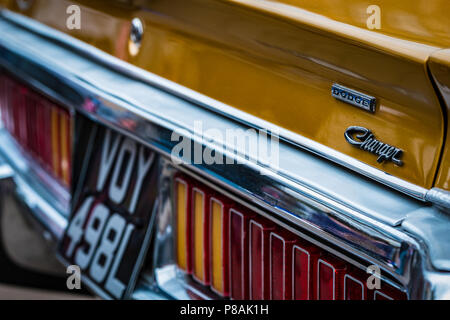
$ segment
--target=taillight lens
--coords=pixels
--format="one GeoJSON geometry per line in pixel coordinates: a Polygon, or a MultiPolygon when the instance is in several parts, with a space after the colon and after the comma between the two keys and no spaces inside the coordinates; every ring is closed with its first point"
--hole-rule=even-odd
{"type": "Polygon", "coordinates": [[[344,299],[347,300],[365,300],[367,296],[367,289],[364,283],[364,277],[356,278],[355,274],[351,275],[347,274],[344,277],[344,299]]]}
{"type": "Polygon", "coordinates": [[[318,260],[317,275],[317,300],[340,300],[342,291],[342,283],[344,275],[345,274],[347,265],[343,262],[335,258],[330,256],[322,257],[318,260]]]}
{"type": "Polygon", "coordinates": [[[250,235],[250,242],[248,252],[250,259],[249,263],[250,277],[249,285],[250,289],[250,299],[255,300],[270,299],[270,259],[270,232],[274,230],[274,225],[270,222],[260,217],[256,217],[251,219],[249,223],[250,235]]]}
{"type": "Polygon", "coordinates": [[[186,273],[191,274],[192,270],[192,266],[190,254],[192,250],[188,250],[191,240],[191,228],[188,227],[191,225],[190,202],[189,192],[190,188],[188,184],[188,180],[180,177],[175,180],[175,197],[177,222],[175,227],[176,233],[176,253],[177,263],[180,269],[184,270],[186,273]]]}
{"type": "MultiPolygon", "coordinates": [[[[339,300],[406,299],[405,293],[383,282],[380,290],[368,290],[366,281],[370,275],[264,217],[246,208],[197,181],[183,174],[177,174],[174,180],[175,224],[175,250],[178,269],[186,276],[190,276],[206,290],[213,292],[223,298],[260,300],[258,299],[339,300]]],[[[185,277],[181,277],[180,281],[185,281],[185,277]]],[[[187,287],[190,291],[188,283],[183,283],[187,287]]]]}
{"type": "Polygon", "coordinates": [[[210,238],[211,284],[211,289],[220,295],[225,297],[229,296],[229,259],[230,255],[229,228],[229,216],[231,204],[227,199],[218,195],[212,195],[210,199],[210,238]]]}
{"type": "Polygon", "coordinates": [[[193,259],[193,270],[192,274],[194,278],[201,283],[208,285],[209,283],[209,264],[210,260],[209,249],[209,238],[210,234],[209,229],[209,224],[210,218],[208,197],[203,190],[196,187],[194,187],[192,191],[192,212],[193,216],[192,220],[193,222],[192,226],[193,232],[193,246],[191,246],[193,259]]]}
{"type": "Polygon", "coordinates": [[[230,269],[229,267],[230,289],[230,295],[232,299],[242,300],[245,299],[249,299],[249,262],[250,258],[248,249],[249,245],[249,220],[256,215],[243,208],[231,207],[229,211],[229,217],[230,221],[229,225],[230,269]]]}
{"type": "Polygon", "coordinates": [[[28,87],[5,75],[0,75],[0,110],[4,127],[18,143],[26,154],[33,158],[39,165],[56,178],[64,187],[69,188],[71,181],[71,166],[72,117],[69,111],[57,105],[42,95],[34,91],[28,87]]]}

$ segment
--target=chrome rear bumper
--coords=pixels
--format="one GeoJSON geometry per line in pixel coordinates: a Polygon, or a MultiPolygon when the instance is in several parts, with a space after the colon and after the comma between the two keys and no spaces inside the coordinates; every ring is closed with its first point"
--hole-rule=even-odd
{"type": "MultiPolygon", "coordinates": [[[[242,163],[238,166],[211,165],[186,163],[177,166],[179,170],[188,171],[206,184],[214,185],[238,200],[262,209],[301,228],[308,239],[336,254],[345,257],[349,256],[379,265],[388,276],[407,290],[412,299],[433,299],[450,298],[450,232],[450,218],[437,208],[371,180],[322,158],[313,150],[306,150],[281,138],[280,145],[280,162],[278,170],[244,157],[237,151],[224,148],[215,141],[198,135],[195,129],[195,121],[202,120],[206,130],[214,128],[218,130],[260,128],[262,123],[238,122],[205,106],[208,102],[217,103],[208,98],[193,100],[186,94],[186,89],[124,63],[76,40],[37,23],[9,12],[2,12],[0,19],[0,66],[13,73],[27,83],[78,113],[129,136],[155,150],[168,160],[173,147],[177,142],[170,140],[174,130],[203,148],[208,147],[242,163]],[[95,108],[86,108],[85,101],[95,102],[95,108]]],[[[8,184],[29,209],[31,214],[50,232],[57,242],[65,230],[70,209],[70,197],[57,190],[51,190],[33,165],[33,161],[24,157],[7,133],[0,129],[0,155],[7,164],[0,167],[5,172],[0,184],[8,184]]],[[[160,293],[157,283],[147,279],[141,281],[133,298],[163,298],[168,296],[160,293]]]]}

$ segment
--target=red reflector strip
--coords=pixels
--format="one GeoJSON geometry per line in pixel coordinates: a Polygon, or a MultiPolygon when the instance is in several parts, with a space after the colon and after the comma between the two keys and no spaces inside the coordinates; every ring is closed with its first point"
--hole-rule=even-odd
{"type": "Polygon", "coordinates": [[[1,118],[3,126],[5,126],[7,129],[6,121],[7,123],[7,119],[6,98],[7,100],[6,93],[6,81],[4,76],[0,75],[0,110],[1,118]]]}
{"type": "Polygon", "coordinates": [[[350,275],[346,274],[344,277],[344,299],[347,300],[364,300],[366,299],[365,284],[361,281],[355,278],[350,275]]]}
{"type": "Polygon", "coordinates": [[[192,232],[191,223],[192,217],[190,207],[191,205],[190,188],[188,180],[180,177],[175,178],[175,198],[176,226],[176,234],[177,234],[175,247],[176,249],[177,255],[176,255],[178,267],[183,270],[188,274],[192,274],[192,261],[190,248],[192,247],[191,232],[192,232]]]}
{"type": "Polygon", "coordinates": [[[326,257],[325,259],[324,257],[318,260],[317,283],[317,294],[318,300],[341,300],[341,291],[343,278],[343,274],[345,271],[345,265],[340,261],[335,261],[335,259],[330,258],[326,257]]]}
{"type": "Polygon", "coordinates": [[[61,173],[60,169],[61,165],[60,140],[59,130],[60,126],[59,119],[59,113],[57,109],[52,106],[51,111],[51,135],[52,157],[52,166],[53,172],[56,177],[59,177],[61,173]]]}
{"type": "Polygon", "coordinates": [[[408,298],[407,297],[406,293],[398,290],[385,283],[381,282],[381,288],[373,291],[373,299],[376,300],[405,300],[408,298]]]}
{"type": "Polygon", "coordinates": [[[17,88],[19,94],[15,94],[13,105],[16,110],[17,108],[16,128],[18,128],[17,136],[22,147],[27,147],[27,117],[26,102],[25,98],[27,93],[27,89],[21,86],[17,88]]]}
{"type": "Polygon", "coordinates": [[[270,249],[269,240],[270,232],[275,229],[273,225],[261,219],[255,218],[250,220],[250,278],[250,299],[255,300],[266,300],[270,298],[270,264],[269,258],[270,254],[269,249],[270,249]]]}
{"type": "Polygon", "coordinates": [[[230,284],[231,298],[238,300],[249,299],[249,289],[247,284],[249,283],[249,257],[248,253],[249,243],[249,222],[250,218],[254,217],[254,213],[248,213],[248,210],[242,209],[230,209],[230,216],[230,277],[231,279],[230,284]]]}
{"type": "Polygon", "coordinates": [[[71,150],[70,146],[71,136],[71,122],[69,112],[61,110],[59,115],[60,121],[60,133],[61,137],[60,141],[61,155],[61,179],[65,185],[70,186],[71,176],[70,174],[71,170],[71,150]]]}
{"type": "Polygon", "coordinates": [[[293,293],[293,299],[298,300],[309,300],[313,298],[316,294],[313,290],[314,286],[312,274],[316,274],[315,269],[317,262],[320,253],[318,249],[311,246],[305,245],[301,245],[297,244],[293,246],[293,263],[292,279],[293,293]]]}
{"type": "Polygon", "coordinates": [[[288,300],[292,299],[292,249],[295,243],[295,239],[287,232],[280,230],[275,232],[270,232],[270,287],[271,299],[278,300],[288,300]]]}
{"type": "Polygon", "coordinates": [[[209,230],[209,201],[207,201],[207,194],[202,190],[196,187],[192,191],[192,201],[193,219],[192,217],[193,239],[193,275],[194,279],[208,286],[210,282],[210,273],[209,230]]]}
{"type": "Polygon", "coordinates": [[[37,97],[33,94],[29,92],[29,99],[27,99],[27,119],[28,129],[27,133],[28,149],[34,157],[38,157],[38,153],[37,132],[37,115],[38,111],[36,110],[37,106],[37,97]]]}
{"type": "Polygon", "coordinates": [[[374,293],[374,300],[393,300],[393,298],[384,293],[381,292],[376,290],[374,293]]]}
{"type": "Polygon", "coordinates": [[[210,246],[211,276],[211,289],[215,292],[225,297],[229,296],[229,218],[230,204],[227,199],[218,195],[215,195],[210,198],[210,236],[211,242],[210,246]]]}
{"type": "Polygon", "coordinates": [[[6,123],[6,127],[9,132],[13,135],[14,135],[14,118],[13,114],[12,95],[12,90],[14,90],[13,86],[11,81],[5,77],[4,80],[4,85],[5,93],[4,91],[5,96],[4,101],[6,105],[4,107],[6,110],[7,118],[6,123]]]}
{"type": "Polygon", "coordinates": [[[45,162],[47,169],[51,172],[53,169],[52,163],[53,163],[52,147],[52,143],[51,114],[51,106],[47,103],[42,103],[44,118],[44,129],[43,133],[44,137],[43,137],[45,142],[43,152],[44,152],[44,156],[43,158],[45,162]]]}

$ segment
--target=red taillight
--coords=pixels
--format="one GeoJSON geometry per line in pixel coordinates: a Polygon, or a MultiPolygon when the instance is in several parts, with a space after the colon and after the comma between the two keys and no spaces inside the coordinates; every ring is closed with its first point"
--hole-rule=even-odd
{"type": "Polygon", "coordinates": [[[72,152],[71,148],[72,134],[72,117],[67,110],[55,104],[45,97],[11,78],[4,75],[0,75],[0,111],[2,115],[2,121],[6,129],[28,155],[32,157],[39,164],[49,173],[56,177],[59,182],[67,188],[69,187],[71,180],[71,156],[72,152]]]}
{"type": "Polygon", "coordinates": [[[373,290],[372,295],[368,295],[368,300],[406,300],[407,298],[406,294],[383,282],[381,282],[381,287],[378,289],[373,290]]]}
{"type": "Polygon", "coordinates": [[[268,221],[266,221],[258,217],[250,220],[250,238],[249,253],[250,259],[249,263],[250,273],[250,299],[255,300],[270,299],[270,252],[270,232],[275,229],[274,225],[268,221]]]}
{"type": "Polygon", "coordinates": [[[278,230],[270,233],[270,285],[271,299],[280,300],[288,300],[292,299],[292,250],[296,242],[296,237],[289,232],[282,230],[278,230]]]}
{"type": "Polygon", "coordinates": [[[341,261],[334,258],[334,257],[325,257],[321,257],[318,262],[317,273],[317,300],[340,300],[342,297],[342,285],[346,264],[341,261]]]}
{"type": "Polygon", "coordinates": [[[249,289],[247,284],[249,283],[249,256],[248,252],[249,242],[249,220],[256,215],[243,208],[232,208],[230,212],[230,276],[231,298],[240,300],[249,298],[249,289]]]}
{"type": "Polygon", "coordinates": [[[229,288],[230,282],[229,278],[230,272],[230,267],[229,260],[230,254],[229,227],[231,202],[226,198],[216,194],[216,195],[211,196],[209,210],[210,208],[210,261],[211,289],[222,296],[227,297],[229,296],[229,288]]]}
{"type": "Polygon", "coordinates": [[[406,299],[405,293],[382,282],[382,288],[378,290],[368,290],[367,281],[370,275],[343,260],[264,217],[244,207],[189,177],[178,173],[174,179],[175,221],[175,235],[176,259],[179,269],[187,275],[191,274],[195,280],[222,297],[229,297],[233,299],[294,299],[305,300],[309,299],[334,300],[406,299]]]}
{"type": "Polygon", "coordinates": [[[193,261],[193,270],[192,274],[194,278],[202,284],[209,285],[210,281],[210,255],[209,246],[210,242],[209,221],[210,216],[209,211],[209,202],[208,195],[200,188],[194,187],[192,191],[192,229],[193,245],[191,245],[193,261]]]}
{"type": "Polygon", "coordinates": [[[366,289],[364,282],[358,279],[353,276],[346,274],[344,277],[344,299],[347,300],[365,300],[367,296],[366,289]]]}

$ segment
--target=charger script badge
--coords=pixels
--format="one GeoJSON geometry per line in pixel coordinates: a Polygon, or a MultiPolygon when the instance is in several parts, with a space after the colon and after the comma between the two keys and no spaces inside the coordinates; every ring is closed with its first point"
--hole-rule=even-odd
{"type": "Polygon", "coordinates": [[[373,134],[369,129],[362,127],[356,126],[352,126],[347,128],[344,135],[346,140],[352,145],[362,150],[367,151],[374,154],[378,156],[377,162],[381,163],[390,161],[399,166],[403,166],[403,161],[400,159],[403,153],[401,149],[395,147],[377,140],[373,134]]]}

